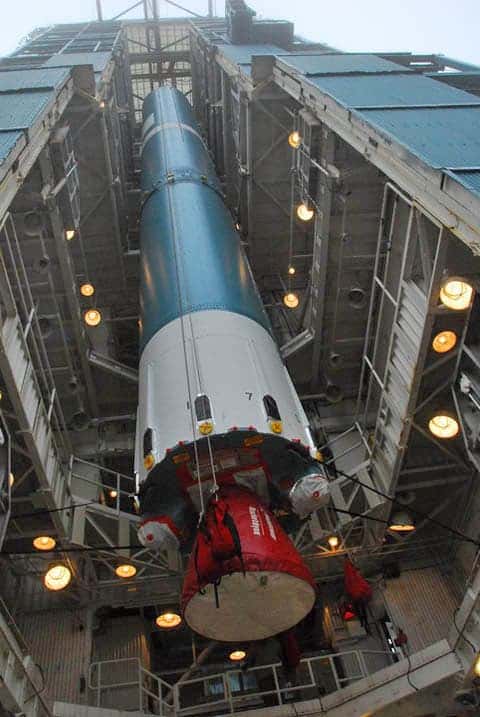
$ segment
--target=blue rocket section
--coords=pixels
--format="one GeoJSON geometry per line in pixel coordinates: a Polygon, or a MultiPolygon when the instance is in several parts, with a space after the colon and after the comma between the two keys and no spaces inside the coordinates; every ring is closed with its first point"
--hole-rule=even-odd
{"type": "Polygon", "coordinates": [[[230,214],[225,206],[213,164],[202,140],[189,103],[175,88],[163,87],[149,94],[144,103],[144,143],[142,155],[142,178],[143,204],[141,220],[141,351],[160,328],[182,315],[197,311],[220,310],[237,313],[251,318],[271,332],[271,326],[258,293],[230,214]]]}

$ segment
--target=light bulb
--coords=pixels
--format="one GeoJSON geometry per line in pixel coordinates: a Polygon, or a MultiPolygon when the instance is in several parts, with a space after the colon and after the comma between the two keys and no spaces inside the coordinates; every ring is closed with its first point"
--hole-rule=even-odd
{"type": "Polygon", "coordinates": [[[72,574],[70,569],[65,564],[53,564],[48,570],[44,577],[44,584],[47,589],[53,591],[58,591],[67,587],[71,580],[72,574]]]}
{"type": "Polygon", "coordinates": [[[297,294],[293,292],[289,292],[284,295],[283,299],[283,303],[289,308],[293,309],[299,306],[299,299],[297,294]]]}
{"type": "Polygon", "coordinates": [[[89,326],[94,327],[98,325],[101,321],[101,312],[96,309],[90,309],[84,312],[84,317],[85,323],[89,326]]]}
{"type": "Polygon", "coordinates": [[[170,629],[178,626],[182,622],[182,618],[179,614],[172,612],[165,612],[158,616],[155,622],[158,627],[166,629],[170,629]]]}
{"type": "Polygon", "coordinates": [[[297,215],[300,220],[307,222],[311,220],[314,215],[314,210],[309,207],[306,203],[302,202],[297,208],[297,215]]]}
{"type": "Polygon", "coordinates": [[[415,525],[412,516],[408,512],[404,511],[400,511],[393,514],[388,529],[394,532],[402,533],[403,532],[411,532],[415,530],[415,525]]]}
{"type": "Polygon", "coordinates": [[[296,271],[295,267],[291,265],[288,268],[288,274],[291,275],[295,275],[296,271]]]}
{"type": "Polygon", "coordinates": [[[468,308],[471,302],[473,291],[473,289],[471,285],[459,279],[450,279],[442,287],[440,291],[440,299],[443,304],[449,308],[456,310],[462,310],[468,308]]]}
{"type": "Polygon", "coordinates": [[[442,439],[451,438],[455,437],[459,431],[459,424],[453,417],[447,414],[436,414],[429,422],[429,431],[435,436],[442,439]]]}
{"type": "Polygon", "coordinates": [[[65,232],[65,237],[67,241],[71,241],[75,236],[75,230],[73,229],[66,229],[65,232]]]}
{"type": "Polygon", "coordinates": [[[454,332],[449,330],[445,330],[438,333],[434,338],[432,343],[432,347],[435,352],[440,353],[445,353],[451,350],[455,346],[457,341],[457,337],[454,332]]]}
{"type": "Polygon", "coordinates": [[[329,537],[327,542],[332,550],[334,550],[338,547],[339,543],[339,539],[338,536],[333,535],[329,537]]]}
{"type": "Polygon", "coordinates": [[[229,655],[229,659],[232,661],[239,661],[243,660],[246,656],[246,652],[243,650],[233,650],[229,655]]]}
{"type": "Polygon", "coordinates": [[[46,551],[50,551],[54,549],[56,545],[55,539],[49,536],[37,536],[33,541],[33,545],[37,550],[46,551]]]}
{"type": "Polygon", "coordinates": [[[115,571],[117,576],[123,579],[126,579],[135,576],[137,570],[135,566],[131,564],[122,564],[117,567],[115,571]]]}
{"type": "Polygon", "coordinates": [[[83,283],[80,288],[80,292],[84,297],[88,297],[92,296],[95,292],[95,290],[94,286],[90,283],[83,283]]]}
{"type": "Polygon", "coordinates": [[[289,134],[288,140],[289,144],[292,148],[297,149],[301,146],[302,138],[300,134],[296,129],[289,134]]]}

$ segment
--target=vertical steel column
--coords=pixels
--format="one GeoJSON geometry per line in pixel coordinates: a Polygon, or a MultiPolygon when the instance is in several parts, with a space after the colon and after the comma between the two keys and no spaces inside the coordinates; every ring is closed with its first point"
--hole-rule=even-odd
{"type": "Polygon", "coordinates": [[[103,19],[102,4],[101,0],[96,0],[97,16],[97,20],[102,23],[103,19]]]}

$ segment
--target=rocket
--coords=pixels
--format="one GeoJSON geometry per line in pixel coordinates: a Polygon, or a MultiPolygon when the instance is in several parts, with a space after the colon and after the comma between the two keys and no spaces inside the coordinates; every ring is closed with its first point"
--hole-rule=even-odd
{"type": "Polygon", "coordinates": [[[266,313],[207,148],[187,99],[174,88],[162,87],[145,98],[141,149],[142,197],[140,232],[140,335],[139,396],[134,469],[138,478],[141,516],[139,539],[151,550],[180,549],[191,553],[181,602],[186,621],[196,632],[220,640],[260,639],[290,628],[307,614],[315,601],[314,580],[274,515],[280,511],[304,518],[329,501],[328,481],[297,393],[279,354],[266,313]]]}

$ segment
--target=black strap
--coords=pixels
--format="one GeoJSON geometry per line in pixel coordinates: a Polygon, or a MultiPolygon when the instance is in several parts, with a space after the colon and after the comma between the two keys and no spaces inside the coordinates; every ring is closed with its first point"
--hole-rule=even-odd
{"type": "Polygon", "coordinates": [[[219,588],[221,582],[221,578],[216,579],[218,580],[213,581],[213,583],[215,599],[216,608],[219,609],[219,605],[218,586],[219,588]]]}
{"type": "Polygon", "coordinates": [[[205,589],[200,588],[201,580],[201,576],[198,567],[198,554],[199,548],[198,539],[195,544],[194,555],[194,562],[195,570],[197,578],[197,583],[199,587],[199,594],[201,595],[205,595],[205,589]]]}
{"type": "Polygon", "coordinates": [[[231,515],[227,510],[224,516],[224,524],[229,530],[232,536],[235,546],[236,554],[239,558],[241,565],[243,574],[245,577],[245,569],[242,552],[240,537],[235,523],[231,515]]]}

